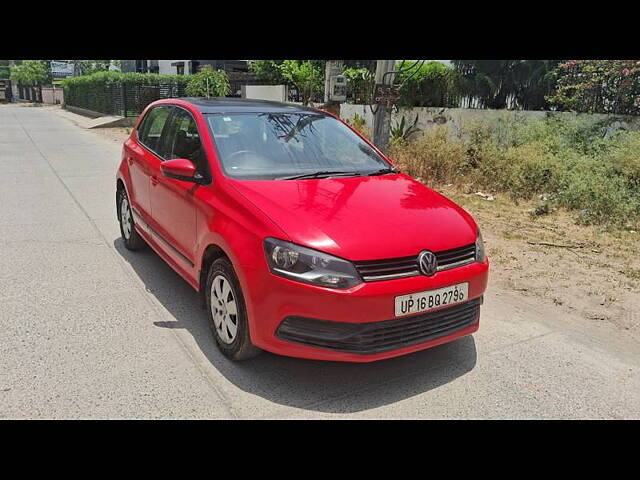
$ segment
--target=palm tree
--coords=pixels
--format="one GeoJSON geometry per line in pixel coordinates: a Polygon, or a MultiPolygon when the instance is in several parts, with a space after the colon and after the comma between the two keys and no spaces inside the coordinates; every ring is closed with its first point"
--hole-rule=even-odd
{"type": "Polygon", "coordinates": [[[453,64],[463,78],[463,89],[468,97],[470,102],[474,101],[482,108],[499,108],[516,107],[526,109],[543,109],[549,106],[543,97],[553,92],[554,79],[550,72],[560,61],[552,60],[454,60],[453,64]]]}

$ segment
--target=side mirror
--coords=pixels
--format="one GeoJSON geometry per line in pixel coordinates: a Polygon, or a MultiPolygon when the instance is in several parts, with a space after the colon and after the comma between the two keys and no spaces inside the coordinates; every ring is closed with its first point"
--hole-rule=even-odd
{"type": "Polygon", "coordinates": [[[160,164],[162,174],[167,177],[183,181],[195,183],[201,183],[203,179],[202,175],[197,172],[195,167],[192,162],[186,159],[171,159],[160,164]]]}

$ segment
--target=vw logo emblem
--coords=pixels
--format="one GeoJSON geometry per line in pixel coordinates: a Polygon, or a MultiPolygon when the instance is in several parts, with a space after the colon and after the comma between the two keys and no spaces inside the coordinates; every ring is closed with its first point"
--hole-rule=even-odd
{"type": "Polygon", "coordinates": [[[417,259],[418,266],[421,273],[426,276],[431,276],[435,274],[437,270],[437,259],[434,253],[427,250],[423,250],[419,255],[417,259]]]}

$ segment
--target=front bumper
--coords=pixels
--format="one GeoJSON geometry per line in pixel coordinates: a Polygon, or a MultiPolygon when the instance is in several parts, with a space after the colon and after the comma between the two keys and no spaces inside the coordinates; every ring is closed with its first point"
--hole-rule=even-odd
{"type": "Polygon", "coordinates": [[[402,355],[452,341],[478,330],[481,298],[487,286],[488,261],[440,272],[431,277],[419,276],[387,281],[363,283],[348,290],[336,290],[303,284],[285,279],[259,269],[245,270],[245,296],[251,331],[252,342],[258,347],[277,354],[312,359],[359,362],[369,362],[402,355]],[[413,316],[396,318],[394,308],[395,296],[441,288],[463,282],[469,282],[468,302],[413,316]],[[307,320],[291,320],[302,318],[307,320]]]}

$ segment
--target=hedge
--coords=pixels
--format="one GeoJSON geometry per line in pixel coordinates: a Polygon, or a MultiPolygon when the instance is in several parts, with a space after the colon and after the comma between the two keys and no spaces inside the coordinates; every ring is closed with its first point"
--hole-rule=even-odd
{"type": "Polygon", "coordinates": [[[184,95],[184,89],[187,82],[187,77],[178,75],[166,75],[147,73],[128,73],[105,71],[83,76],[71,77],[62,81],[61,85],[64,90],[65,104],[103,113],[130,116],[138,115],[148,103],[158,98],[168,98],[184,95]],[[158,87],[150,93],[146,92],[145,87],[158,87]]]}

